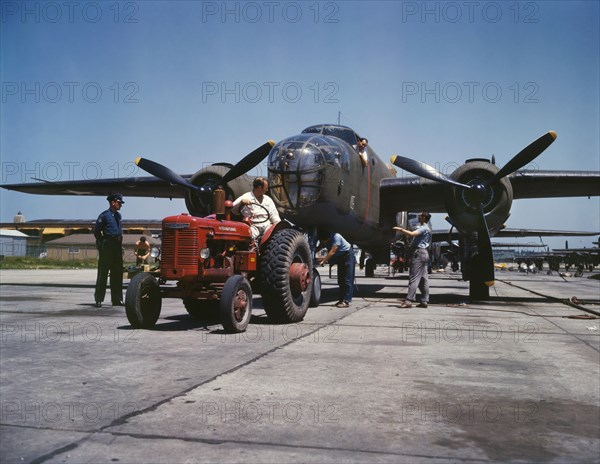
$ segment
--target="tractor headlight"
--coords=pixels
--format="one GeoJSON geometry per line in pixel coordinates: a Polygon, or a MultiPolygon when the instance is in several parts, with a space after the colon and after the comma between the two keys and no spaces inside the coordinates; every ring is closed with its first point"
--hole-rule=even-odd
{"type": "Polygon", "coordinates": [[[200,251],[200,256],[202,259],[206,259],[210,257],[210,249],[208,248],[202,248],[200,251]]]}
{"type": "Polygon", "coordinates": [[[150,252],[150,256],[153,258],[157,259],[160,258],[161,252],[160,248],[156,247],[152,247],[150,252]]]}

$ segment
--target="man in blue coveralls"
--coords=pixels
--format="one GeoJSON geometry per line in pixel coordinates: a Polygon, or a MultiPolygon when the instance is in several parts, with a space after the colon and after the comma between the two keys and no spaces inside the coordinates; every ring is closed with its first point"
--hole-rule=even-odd
{"type": "Polygon", "coordinates": [[[108,275],[110,271],[110,278],[111,300],[113,306],[123,306],[122,296],[123,274],[122,236],[121,215],[119,211],[124,203],[122,194],[116,193],[108,196],[109,208],[101,213],[98,217],[94,227],[94,234],[99,255],[97,278],[94,297],[95,297],[95,307],[101,307],[105,297],[108,275]]]}
{"type": "Polygon", "coordinates": [[[355,259],[354,252],[350,243],[345,240],[339,233],[333,233],[329,234],[325,233],[320,236],[320,243],[325,245],[328,251],[327,255],[319,260],[322,266],[329,262],[338,265],[337,277],[339,289],[339,300],[335,306],[342,308],[347,308],[352,299],[355,271],[355,259]]]}

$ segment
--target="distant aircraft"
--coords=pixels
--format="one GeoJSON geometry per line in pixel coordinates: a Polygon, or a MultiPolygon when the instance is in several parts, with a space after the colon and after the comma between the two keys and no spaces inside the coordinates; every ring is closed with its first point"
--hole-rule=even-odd
{"type": "Polygon", "coordinates": [[[494,281],[494,267],[490,237],[502,229],[509,215],[513,199],[588,196],[600,196],[600,172],[560,171],[519,171],[543,152],[557,138],[554,132],[548,132],[523,149],[501,169],[487,159],[470,159],[448,176],[424,163],[399,156],[392,156],[393,164],[417,176],[397,178],[386,163],[367,145],[368,164],[364,165],[359,156],[357,146],[359,135],[347,126],[321,124],[308,127],[299,134],[285,139],[276,144],[271,141],[259,147],[235,165],[220,163],[201,169],[192,175],[179,175],[160,164],[140,157],[136,161],[137,165],[156,177],[14,184],[1,187],[27,193],[59,195],[105,195],[118,191],[128,196],[184,198],[190,214],[201,216],[211,213],[211,193],[218,184],[224,188],[228,198],[232,199],[249,190],[251,180],[245,174],[267,157],[270,193],[282,217],[313,236],[318,229],[338,232],[371,255],[366,264],[366,274],[371,276],[376,264],[389,264],[391,243],[398,237],[392,228],[398,223],[397,213],[403,211],[448,212],[447,221],[459,232],[463,279],[470,281],[469,293],[472,298],[482,299],[489,296],[489,287],[494,281]]]}
{"type": "Polygon", "coordinates": [[[583,275],[584,269],[588,269],[591,273],[596,266],[600,265],[600,250],[598,246],[598,242],[593,242],[594,247],[586,248],[569,248],[567,242],[564,249],[554,249],[550,252],[544,252],[538,253],[532,252],[518,258],[524,262],[536,260],[539,262],[547,261],[549,266],[550,271],[560,272],[559,271],[562,264],[568,272],[572,266],[576,269],[575,277],[583,275]]]}

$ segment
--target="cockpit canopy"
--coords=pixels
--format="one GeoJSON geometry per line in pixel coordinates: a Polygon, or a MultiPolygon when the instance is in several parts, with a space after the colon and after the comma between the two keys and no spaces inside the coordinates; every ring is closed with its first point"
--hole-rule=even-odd
{"type": "Polygon", "coordinates": [[[271,196],[279,208],[288,212],[313,205],[320,196],[324,179],[324,169],[328,166],[335,166],[347,172],[350,168],[350,156],[356,150],[357,136],[353,130],[347,127],[332,125],[315,125],[304,130],[301,134],[282,140],[273,147],[268,156],[269,181],[271,196]]]}
{"type": "Polygon", "coordinates": [[[276,144],[270,152],[268,158],[268,166],[270,170],[281,172],[283,171],[287,172],[297,170],[310,171],[314,169],[323,167],[325,163],[330,164],[339,164],[345,169],[349,169],[349,148],[345,142],[338,138],[321,136],[317,133],[304,133],[283,140],[276,144]]]}

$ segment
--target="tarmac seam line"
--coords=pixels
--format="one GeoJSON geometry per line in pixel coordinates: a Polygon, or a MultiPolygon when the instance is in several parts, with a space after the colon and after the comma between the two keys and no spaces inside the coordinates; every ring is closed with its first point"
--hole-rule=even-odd
{"type": "MultiPolygon", "coordinates": [[[[31,464],[40,464],[61,454],[75,449],[79,446],[78,442],[75,442],[57,449],[51,452],[41,456],[31,461],[31,464]]],[[[81,441],[85,439],[81,439],[81,441]]]]}
{"type": "MultiPolygon", "coordinates": [[[[501,282],[520,289],[546,298],[552,301],[560,303],[566,306],[571,306],[578,309],[598,315],[598,313],[591,310],[586,309],[573,304],[567,301],[554,297],[542,294],[517,285],[510,282],[502,281],[501,282]]],[[[560,326],[554,322],[544,315],[540,315],[544,320],[553,325],[560,330],[565,334],[574,338],[598,353],[600,352],[599,348],[589,343],[576,334],[569,331],[560,326]]]]}
{"type": "MultiPolygon", "coordinates": [[[[116,433],[108,430],[109,428],[125,424],[128,419],[155,410],[162,405],[174,399],[182,396],[195,389],[211,382],[224,375],[229,374],[251,364],[272,353],[289,345],[312,335],[317,331],[336,323],[340,320],[365,307],[363,306],[343,314],[338,318],[322,326],[318,325],[317,328],[301,336],[288,341],[249,360],[224,372],[222,372],[208,379],[160,401],[141,410],[134,411],[116,419],[109,424],[98,429],[95,433],[116,433]]],[[[31,464],[40,464],[66,451],[76,448],[81,443],[87,440],[88,436],[45,454],[35,459],[31,464]]]]}
{"type": "MultiPolygon", "coordinates": [[[[308,445],[298,445],[257,441],[241,440],[224,440],[205,438],[181,437],[180,436],[121,432],[102,431],[101,433],[116,436],[123,436],[141,439],[147,439],[180,440],[186,442],[202,443],[215,445],[228,444],[253,445],[260,446],[273,446],[283,448],[289,448],[293,449],[329,451],[360,453],[380,455],[411,457],[417,457],[440,460],[447,460],[448,456],[439,456],[416,454],[412,454],[389,451],[368,450],[308,445]]],[[[459,462],[490,462],[490,460],[474,458],[452,458],[459,462]]]]}
{"type": "Polygon", "coordinates": [[[327,324],[321,325],[297,338],[292,339],[261,354],[239,365],[235,366],[224,372],[218,374],[197,384],[187,388],[182,391],[145,408],[140,410],[134,411],[115,420],[109,424],[99,429],[99,431],[104,431],[112,427],[122,425],[129,419],[147,412],[153,411],[164,404],[176,398],[180,397],[197,388],[206,385],[222,376],[227,375],[245,367],[263,358],[276,351],[284,348],[291,344],[308,337],[312,335],[319,330],[337,323],[337,322],[362,309],[364,307],[359,307],[354,310],[341,315],[340,317],[327,324]]]}
{"type": "Polygon", "coordinates": [[[592,310],[576,304],[572,303],[566,299],[562,299],[555,297],[543,294],[520,286],[508,281],[500,280],[499,281],[506,284],[534,294],[560,303],[564,305],[569,306],[582,311],[598,316],[600,316],[600,312],[592,310]]]}

